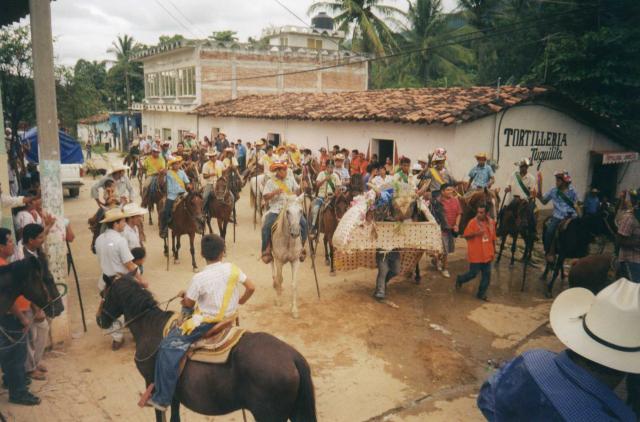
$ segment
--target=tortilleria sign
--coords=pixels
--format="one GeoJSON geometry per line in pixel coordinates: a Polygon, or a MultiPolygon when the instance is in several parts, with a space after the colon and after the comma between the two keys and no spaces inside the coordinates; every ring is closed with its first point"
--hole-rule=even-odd
{"type": "Polygon", "coordinates": [[[559,160],[563,160],[563,147],[567,147],[567,134],[562,132],[544,131],[520,128],[504,128],[505,143],[504,147],[526,147],[530,149],[530,161],[541,163],[544,161],[559,160]]]}

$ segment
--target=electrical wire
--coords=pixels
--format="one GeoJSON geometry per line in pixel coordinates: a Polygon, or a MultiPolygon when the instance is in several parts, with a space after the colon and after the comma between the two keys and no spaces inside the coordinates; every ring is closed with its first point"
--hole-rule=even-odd
{"type": "Polygon", "coordinates": [[[205,38],[209,37],[208,36],[205,32],[200,30],[200,28],[193,23],[175,4],[172,0],[166,0],[181,16],[184,20],[194,28],[199,34],[205,38]]]}
{"type": "Polygon", "coordinates": [[[158,0],[154,0],[156,4],[158,4],[170,17],[182,27],[189,32],[196,38],[198,38],[198,35],[186,25],[182,22],[174,15],[158,0]]]}

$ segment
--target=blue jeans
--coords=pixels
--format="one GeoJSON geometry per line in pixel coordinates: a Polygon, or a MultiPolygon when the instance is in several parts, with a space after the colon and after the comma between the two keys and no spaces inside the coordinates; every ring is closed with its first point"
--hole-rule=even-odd
{"type": "Polygon", "coordinates": [[[481,279],[477,294],[477,298],[481,298],[485,297],[490,283],[491,267],[491,261],[486,263],[470,263],[470,268],[468,272],[461,275],[457,276],[457,281],[462,284],[463,284],[475,278],[480,271],[481,275],[481,279]]]}
{"type": "Polygon", "coordinates": [[[617,278],[624,277],[633,282],[640,283],[640,263],[628,262],[620,262],[619,265],[617,278]]]}
{"type": "Polygon", "coordinates": [[[161,341],[156,358],[154,380],[155,387],[152,399],[155,403],[165,406],[170,405],[179,379],[179,372],[180,362],[188,350],[191,344],[195,342],[203,336],[214,324],[209,324],[203,323],[196,328],[188,335],[182,335],[180,328],[178,327],[173,328],[165,338],[161,341]]]}
{"type": "Polygon", "coordinates": [[[160,228],[160,233],[162,233],[166,231],[168,227],[169,222],[172,216],[172,212],[174,203],[175,203],[175,199],[173,200],[167,198],[165,202],[165,204],[162,216],[162,224],[160,228]]]}
{"type": "MultiPolygon", "coordinates": [[[[273,225],[278,218],[278,214],[270,212],[266,214],[263,225],[261,235],[262,233],[262,241],[261,250],[263,254],[266,250],[268,245],[271,239],[271,230],[273,225]]],[[[300,219],[301,237],[302,244],[304,245],[307,239],[308,227],[306,219],[303,214],[300,219]]]]}
{"type": "Polygon", "coordinates": [[[547,253],[549,252],[558,226],[563,220],[556,217],[551,217],[548,221],[545,230],[543,238],[543,243],[545,252],[547,253]]]}
{"type": "Polygon", "coordinates": [[[313,200],[311,211],[312,215],[312,226],[315,230],[316,229],[318,224],[318,217],[319,211],[322,206],[324,203],[325,199],[320,197],[318,197],[313,200]]]}
{"type": "Polygon", "coordinates": [[[386,286],[389,280],[400,273],[401,260],[399,251],[389,251],[391,252],[376,251],[376,263],[378,268],[378,272],[376,280],[376,289],[374,295],[377,299],[384,299],[386,294],[386,286]]]}
{"type": "MultiPolygon", "coordinates": [[[[8,388],[10,397],[14,397],[27,391],[26,381],[25,364],[27,356],[27,344],[28,336],[26,336],[16,343],[6,337],[4,334],[0,333],[0,364],[4,376],[4,380],[8,388]]],[[[0,316],[0,326],[15,340],[20,339],[23,335],[23,325],[12,315],[0,316]]]]}

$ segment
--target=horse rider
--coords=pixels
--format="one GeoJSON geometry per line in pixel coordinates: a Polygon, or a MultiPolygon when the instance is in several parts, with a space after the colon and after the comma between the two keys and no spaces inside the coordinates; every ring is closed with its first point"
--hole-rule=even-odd
{"type": "Polygon", "coordinates": [[[475,155],[478,164],[470,170],[468,175],[470,179],[469,185],[471,190],[475,190],[489,188],[495,183],[495,177],[494,172],[491,166],[487,164],[487,157],[486,153],[479,153],[475,155]]]}
{"type": "MultiPolygon", "coordinates": [[[[101,278],[98,284],[101,292],[112,284],[117,277],[127,274],[133,274],[137,281],[144,287],[148,287],[147,283],[138,272],[138,268],[133,262],[134,258],[130,251],[127,241],[122,234],[126,225],[126,215],[121,208],[114,208],[106,211],[104,219],[99,222],[106,225],[106,229],[96,240],[95,247],[101,270],[101,278]]],[[[119,330],[122,326],[121,321],[115,320],[111,328],[112,346],[112,350],[117,350],[121,348],[124,342],[123,333],[119,330]]]]}
{"type": "Polygon", "coordinates": [[[127,203],[133,200],[135,193],[132,185],[129,179],[125,174],[126,167],[121,164],[117,164],[109,171],[107,175],[102,178],[91,187],[91,196],[101,208],[102,205],[99,199],[99,189],[104,187],[105,183],[109,180],[114,181],[116,195],[121,204],[127,203]]]}
{"type": "Polygon", "coordinates": [[[219,177],[221,177],[224,169],[223,163],[217,159],[217,153],[214,151],[210,151],[206,153],[208,160],[203,166],[201,174],[204,180],[203,197],[203,206],[206,214],[209,208],[208,203],[213,193],[214,193],[215,185],[219,177]]]}
{"type": "Polygon", "coordinates": [[[184,135],[184,141],[183,141],[185,149],[190,151],[197,147],[197,143],[195,140],[195,134],[189,132],[184,135]]]}
{"type": "Polygon", "coordinates": [[[167,161],[171,160],[173,157],[170,149],[171,145],[171,141],[165,140],[161,145],[161,154],[163,158],[167,161]]]}
{"type": "Polygon", "coordinates": [[[319,212],[326,200],[335,194],[337,190],[341,185],[340,177],[334,172],[334,163],[331,159],[326,162],[326,169],[318,174],[315,185],[318,191],[318,193],[312,204],[312,228],[311,233],[316,234],[318,229],[318,218],[319,212]]]}
{"type": "Polygon", "coordinates": [[[184,141],[180,141],[177,143],[176,150],[170,154],[174,157],[180,157],[184,160],[188,154],[187,153],[185,149],[184,141]]]}
{"type": "Polygon", "coordinates": [[[288,156],[286,147],[284,145],[280,145],[275,148],[275,154],[274,152],[275,160],[276,161],[280,162],[288,160],[288,156]]]}
{"type": "Polygon", "coordinates": [[[169,161],[169,169],[167,172],[167,194],[160,231],[160,236],[163,238],[167,237],[168,227],[172,217],[173,206],[179,195],[186,193],[188,188],[190,191],[192,187],[189,179],[183,169],[181,169],[182,160],[180,157],[176,157],[169,161]]]}
{"type": "Polygon", "coordinates": [[[147,209],[141,207],[134,203],[130,203],[125,205],[122,209],[125,215],[125,226],[122,232],[122,236],[126,239],[128,246],[130,250],[135,248],[142,247],[142,243],[143,239],[139,230],[139,227],[142,222],[142,216],[148,213],[147,209]]]}
{"type": "Polygon", "coordinates": [[[172,401],[179,378],[181,361],[191,345],[203,336],[220,321],[236,319],[239,306],[245,304],[255,291],[255,284],[235,264],[224,262],[225,250],[225,241],[220,236],[211,234],[202,236],[201,245],[201,255],[205,258],[207,265],[203,271],[193,276],[188,289],[179,294],[182,298],[182,307],[193,311],[193,315],[181,325],[173,328],[159,345],[155,366],[154,384],[148,388],[154,390],[153,395],[145,404],[165,412],[172,401]]]}
{"type": "Polygon", "coordinates": [[[455,186],[457,182],[449,170],[445,167],[446,159],[446,151],[442,148],[438,148],[433,154],[431,160],[433,167],[424,170],[425,172],[424,179],[428,181],[428,187],[433,192],[438,192],[444,183],[455,186]]]}
{"type": "Polygon", "coordinates": [[[146,208],[149,197],[153,195],[158,188],[157,178],[160,173],[166,173],[166,160],[161,155],[161,150],[157,145],[153,145],[151,149],[151,155],[146,157],[143,162],[143,167],[146,174],[146,178],[144,182],[142,194],[142,206],[146,208]]]}
{"type": "Polygon", "coordinates": [[[342,185],[348,185],[350,182],[350,177],[349,170],[344,166],[345,158],[344,154],[340,153],[336,153],[334,157],[334,172],[339,176],[342,185]]]}
{"type": "Polygon", "coordinates": [[[276,158],[273,153],[273,147],[270,145],[265,148],[265,154],[261,156],[259,161],[260,165],[262,165],[264,173],[269,177],[273,177],[273,174],[270,169],[272,165],[276,162],[276,158]]]}
{"type": "MultiPolygon", "coordinates": [[[[286,163],[277,162],[271,165],[270,170],[275,176],[267,181],[263,191],[262,197],[267,203],[269,208],[264,217],[264,221],[262,229],[262,245],[261,249],[263,263],[269,263],[273,260],[270,243],[272,227],[286,203],[287,196],[300,194],[300,189],[294,178],[287,176],[288,167],[286,163]]],[[[301,238],[303,247],[300,258],[302,262],[306,256],[306,251],[304,247],[307,235],[307,223],[303,214],[300,219],[301,233],[301,238]]]]}
{"type": "Polygon", "coordinates": [[[301,166],[302,162],[301,157],[301,153],[298,149],[297,145],[292,143],[288,144],[289,156],[292,163],[295,168],[299,168],[301,166]]]}
{"type": "Polygon", "coordinates": [[[550,253],[552,244],[558,227],[563,220],[579,216],[578,215],[576,206],[579,196],[571,184],[572,180],[569,174],[565,169],[554,173],[556,186],[543,196],[541,192],[542,190],[542,181],[540,178],[538,188],[537,197],[543,204],[547,204],[549,201],[553,201],[553,213],[548,222],[545,228],[543,239],[544,248],[547,255],[547,261],[552,261],[554,257],[552,253],[550,253]]]}
{"type": "Polygon", "coordinates": [[[325,169],[327,161],[331,159],[325,147],[320,147],[319,152],[318,161],[320,165],[320,169],[323,170],[325,169]]]}

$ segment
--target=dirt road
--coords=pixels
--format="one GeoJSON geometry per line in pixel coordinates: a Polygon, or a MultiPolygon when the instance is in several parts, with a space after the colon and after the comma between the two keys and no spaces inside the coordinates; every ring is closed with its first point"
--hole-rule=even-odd
{"type": "MultiPolygon", "coordinates": [[[[375,274],[372,270],[353,271],[332,277],[321,259],[317,259],[322,299],[318,300],[309,259],[302,266],[299,275],[300,319],[291,319],[288,306],[275,307],[270,268],[258,260],[259,228],[254,230],[247,192],[243,192],[238,205],[239,222],[234,243],[231,229],[228,236],[227,259],[239,265],[258,285],[257,293],[242,310],[242,323],[251,330],[270,332],[297,348],[310,361],[316,390],[319,421],[364,421],[483,420],[474,403],[479,386],[491,373],[495,364],[531,346],[561,349],[546,322],[550,301],[543,300],[536,272],[531,269],[526,292],[520,293],[521,264],[509,269],[506,261],[493,271],[489,304],[475,299],[476,280],[456,293],[453,278],[445,279],[423,259],[423,281],[421,286],[400,278],[390,282],[389,297],[399,308],[377,303],[372,298],[375,274]]],[[[47,382],[34,381],[31,389],[44,399],[41,405],[30,408],[7,404],[6,390],[0,391],[0,410],[12,421],[153,421],[153,410],[137,408],[136,402],[144,384],[133,363],[134,343],[128,332],[125,347],[115,353],[110,350],[110,339],[96,325],[94,316],[98,305],[97,284],[99,273],[96,257],[89,250],[90,237],[86,222],[97,206],[88,196],[93,179],[87,178],[78,199],[65,199],[65,212],[78,236],[72,246],[88,320],[88,332],[83,334],[76,290],[70,278],[69,307],[74,340],[47,353],[45,361],[50,370],[47,382]]],[[[183,245],[180,265],[171,264],[168,272],[156,226],[146,225],[148,260],[144,272],[157,299],[164,300],[186,288],[192,276],[188,248],[183,245]]],[[[217,417],[197,416],[183,407],[183,421],[242,421],[241,413],[217,417]]],[[[459,241],[451,266],[452,275],[465,270],[463,241],[459,241]]],[[[290,294],[290,274],[286,273],[285,294],[290,294]]]]}

